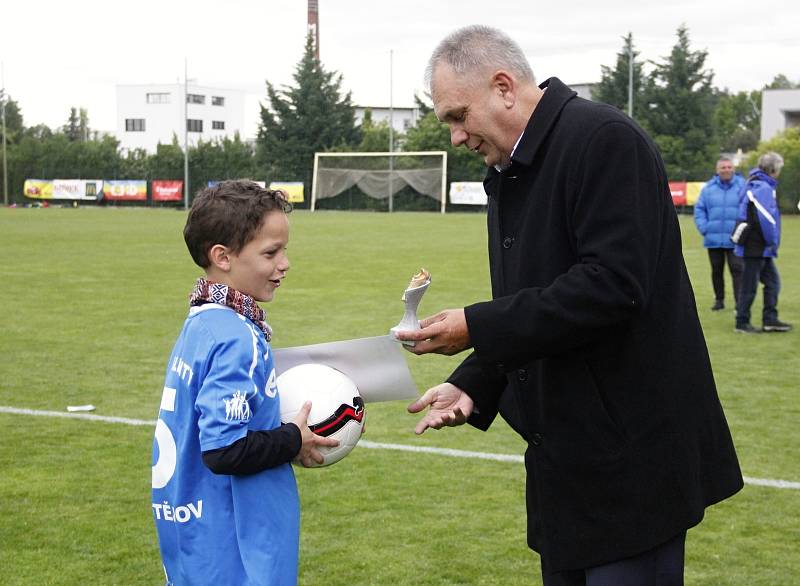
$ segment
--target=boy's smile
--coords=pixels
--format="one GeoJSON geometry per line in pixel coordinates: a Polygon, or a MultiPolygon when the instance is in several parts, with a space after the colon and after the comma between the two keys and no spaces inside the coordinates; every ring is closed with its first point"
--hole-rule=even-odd
{"type": "Polygon", "coordinates": [[[281,211],[273,211],[266,214],[263,222],[251,240],[237,253],[229,253],[229,270],[224,273],[226,284],[253,297],[256,301],[267,302],[272,300],[275,290],[279,287],[290,266],[287,254],[287,247],[289,235],[289,226],[286,214],[281,211]]]}

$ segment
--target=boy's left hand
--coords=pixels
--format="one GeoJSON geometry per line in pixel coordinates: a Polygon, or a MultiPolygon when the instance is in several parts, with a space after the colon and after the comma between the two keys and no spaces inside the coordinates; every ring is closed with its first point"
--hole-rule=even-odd
{"type": "Polygon", "coordinates": [[[302,442],[301,448],[295,460],[305,467],[312,467],[314,462],[318,464],[324,464],[324,458],[317,448],[320,447],[335,447],[339,445],[338,440],[324,437],[314,434],[307,425],[307,419],[311,409],[312,403],[308,400],[303,406],[295,417],[292,422],[300,429],[302,442]]]}

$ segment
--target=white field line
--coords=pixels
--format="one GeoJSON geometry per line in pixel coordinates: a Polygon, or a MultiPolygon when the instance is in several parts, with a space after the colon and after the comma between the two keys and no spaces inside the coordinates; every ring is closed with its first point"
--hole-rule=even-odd
{"type": "MultiPolygon", "coordinates": [[[[524,458],[519,455],[500,454],[421,446],[373,442],[366,440],[362,440],[358,442],[359,447],[371,449],[382,449],[431,454],[444,456],[517,463],[524,463],[524,458]]],[[[135,426],[154,426],[156,421],[135,419],[120,417],[105,416],[83,413],[74,413],[53,411],[35,410],[5,406],[0,406],[0,413],[35,416],[56,417],[123,424],[135,426]]],[[[775,488],[800,490],[800,482],[777,479],[769,479],[755,478],[744,476],[744,484],[775,488]]]]}

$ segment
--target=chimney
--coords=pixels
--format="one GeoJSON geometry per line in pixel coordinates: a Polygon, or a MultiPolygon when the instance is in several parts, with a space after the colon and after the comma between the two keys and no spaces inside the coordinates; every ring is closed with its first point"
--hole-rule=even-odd
{"type": "Polygon", "coordinates": [[[312,37],[314,45],[315,56],[318,62],[320,58],[319,20],[318,9],[318,0],[308,0],[308,32],[312,37]]]}

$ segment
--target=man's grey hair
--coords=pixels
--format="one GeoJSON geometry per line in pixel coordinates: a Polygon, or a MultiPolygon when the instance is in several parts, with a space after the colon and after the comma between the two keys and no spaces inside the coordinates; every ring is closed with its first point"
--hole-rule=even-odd
{"type": "Polygon", "coordinates": [[[733,162],[733,159],[729,156],[725,155],[723,155],[719,157],[717,163],[724,162],[733,162]]]}
{"type": "Polygon", "coordinates": [[[767,152],[759,157],[758,163],[758,167],[766,173],[771,175],[780,171],[784,164],[783,157],[777,153],[773,152],[767,152]]]}
{"type": "Polygon", "coordinates": [[[481,25],[472,25],[455,30],[442,40],[431,55],[425,74],[425,87],[430,91],[434,69],[441,64],[448,64],[456,74],[469,73],[483,69],[506,69],[521,80],[535,83],[535,78],[528,62],[520,46],[501,30],[481,25]]]}

